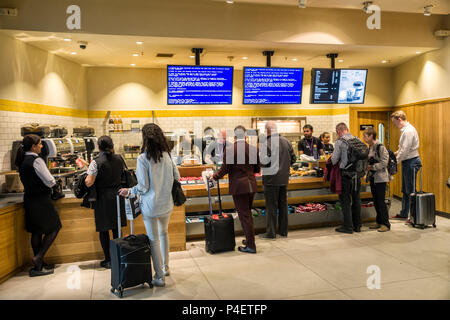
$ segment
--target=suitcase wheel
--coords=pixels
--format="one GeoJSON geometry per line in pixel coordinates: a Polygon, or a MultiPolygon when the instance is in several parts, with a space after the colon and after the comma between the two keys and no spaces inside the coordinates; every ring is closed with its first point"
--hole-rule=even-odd
{"type": "Polygon", "coordinates": [[[150,282],[148,282],[149,287],[152,288],[153,288],[153,284],[150,282]]]}
{"type": "Polygon", "coordinates": [[[119,298],[122,298],[123,296],[123,290],[122,286],[119,286],[117,290],[118,290],[119,296],[119,298]]]}
{"type": "Polygon", "coordinates": [[[434,223],[433,222],[433,227],[436,228],[436,224],[434,223]]]}
{"type": "Polygon", "coordinates": [[[111,288],[111,293],[115,294],[115,289],[113,288],[111,288]]]}

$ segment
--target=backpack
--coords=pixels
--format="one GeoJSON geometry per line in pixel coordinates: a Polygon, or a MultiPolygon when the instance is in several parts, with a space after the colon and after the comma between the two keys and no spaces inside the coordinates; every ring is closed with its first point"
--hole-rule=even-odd
{"type": "MultiPolygon", "coordinates": [[[[398,170],[397,165],[397,160],[395,155],[393,151],[387,148],[389,154],[389,158],[387,167],[389,175],[394,175],[396,174],[398,170]]],[[[380,148],[382,144],[378,144],[377,147],[376,151],[379,158],[381,157],[380,154],[380,148]]]]}
{"type": "Polygon", "coordinates": [[[342,139],[348,146],[347,156],[348,160],[347,165],[344,170],[347,173],[351,175],[357,174],[358,178],[364,177],[367,166],[369,150],[366,144],[363,143],[360,139],[356,137],[352,137],[350,140],[342,139]]]}

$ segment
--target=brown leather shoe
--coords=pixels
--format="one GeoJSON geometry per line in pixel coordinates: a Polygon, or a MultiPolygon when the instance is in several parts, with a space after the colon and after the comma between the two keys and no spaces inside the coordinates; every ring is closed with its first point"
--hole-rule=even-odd
{"type": "Polygon", "coordinates": [[[381,225],[377,223],[377,224],[370,226],[369,229],[378,229],[382,226],[381,225]]]}
{"type": "Polygon", "coordinates": [[[390,228],[386,227],[388,226],[382,225],[381,226],[377,231],[379,232],[383,232],[390,231],[390,228]]]}

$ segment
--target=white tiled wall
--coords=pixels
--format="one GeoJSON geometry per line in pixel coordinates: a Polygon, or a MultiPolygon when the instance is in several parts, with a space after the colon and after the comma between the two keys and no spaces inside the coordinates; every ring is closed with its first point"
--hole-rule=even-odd
{"type": "MultiPolygon", "coordinates": [[[[25,124],[29,123],[50,124],[59,124],[67,127],[69,135],[71,135],[75,126],[90,125],[94,127],[97,136],[108,134],[105,119],[90,118],[92,119],[60,116],[53,116],[18,112],[0,111],[0,157],[1,165],[0,170],[5,171],[10,170],[10,162],[12,142],[16,140],[21,140],[20,127],[25,124]]],[[[202,130],[208,126],[218,129],[224,128],[228,129],[232,129],[238,125],[242,125],[247,128],[251,128],[251,117],[161,117],[154,120],[166,133],[180,129],[194,130],[194,121],[202,121],[201,126],[202,130]]],[[[337,115],[335,116],[308,116],[306,122],[314,127],[314,136],[319,136],[322,132],[327,131],[333,133],[336,125],[340,122],[349,123],[349,115],[337,115]]],[[[141,133],[112,133],[111,136],[115,144],[116,149],[121,153],[123,144],[133,144],[140,145],[142,141],[141,137],[141,133]]],[[[141,128],[144,124],[152,122],[152,118],[135,118],[140,120],[141,128]]],[[[0,176],[0,185],[4,184],[4,176],[0,176]]],[[[131,119],[125,118],[124,123],[130,123],[131,119]]]]}
{"type": "MultiPolygon", "coordinates": [[[[52,116],[40,114],[36,114],[5,111],[0,111],[0,171],[7,171],[11,169],[11,150],[13,141],[22,139],[20,127],[25,124],[32,123],[60,125],[66,126],[70,135],[73,131],[73,127],[83,125],[87,125],[88,121],[87,118],[82,118],[59,116],[52,116]]],[[[0,175],[0,187],[4,182],[4,176],[0,175]]]]}

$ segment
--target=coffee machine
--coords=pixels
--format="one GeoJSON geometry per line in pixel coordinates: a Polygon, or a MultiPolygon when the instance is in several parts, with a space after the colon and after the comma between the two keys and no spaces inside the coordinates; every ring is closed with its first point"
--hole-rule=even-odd
{"type": "Polygon", "coordinates": [[[95,130],[93,127],[89,126],[81,126],[79,127],[74,127],[73,130],[73,137],[80,138],[84,140],[85,147],[86,151],[86,159],[84,159],[90,163],[99,153],[98,146],[98,139],[95,135],[95,130]]]}

